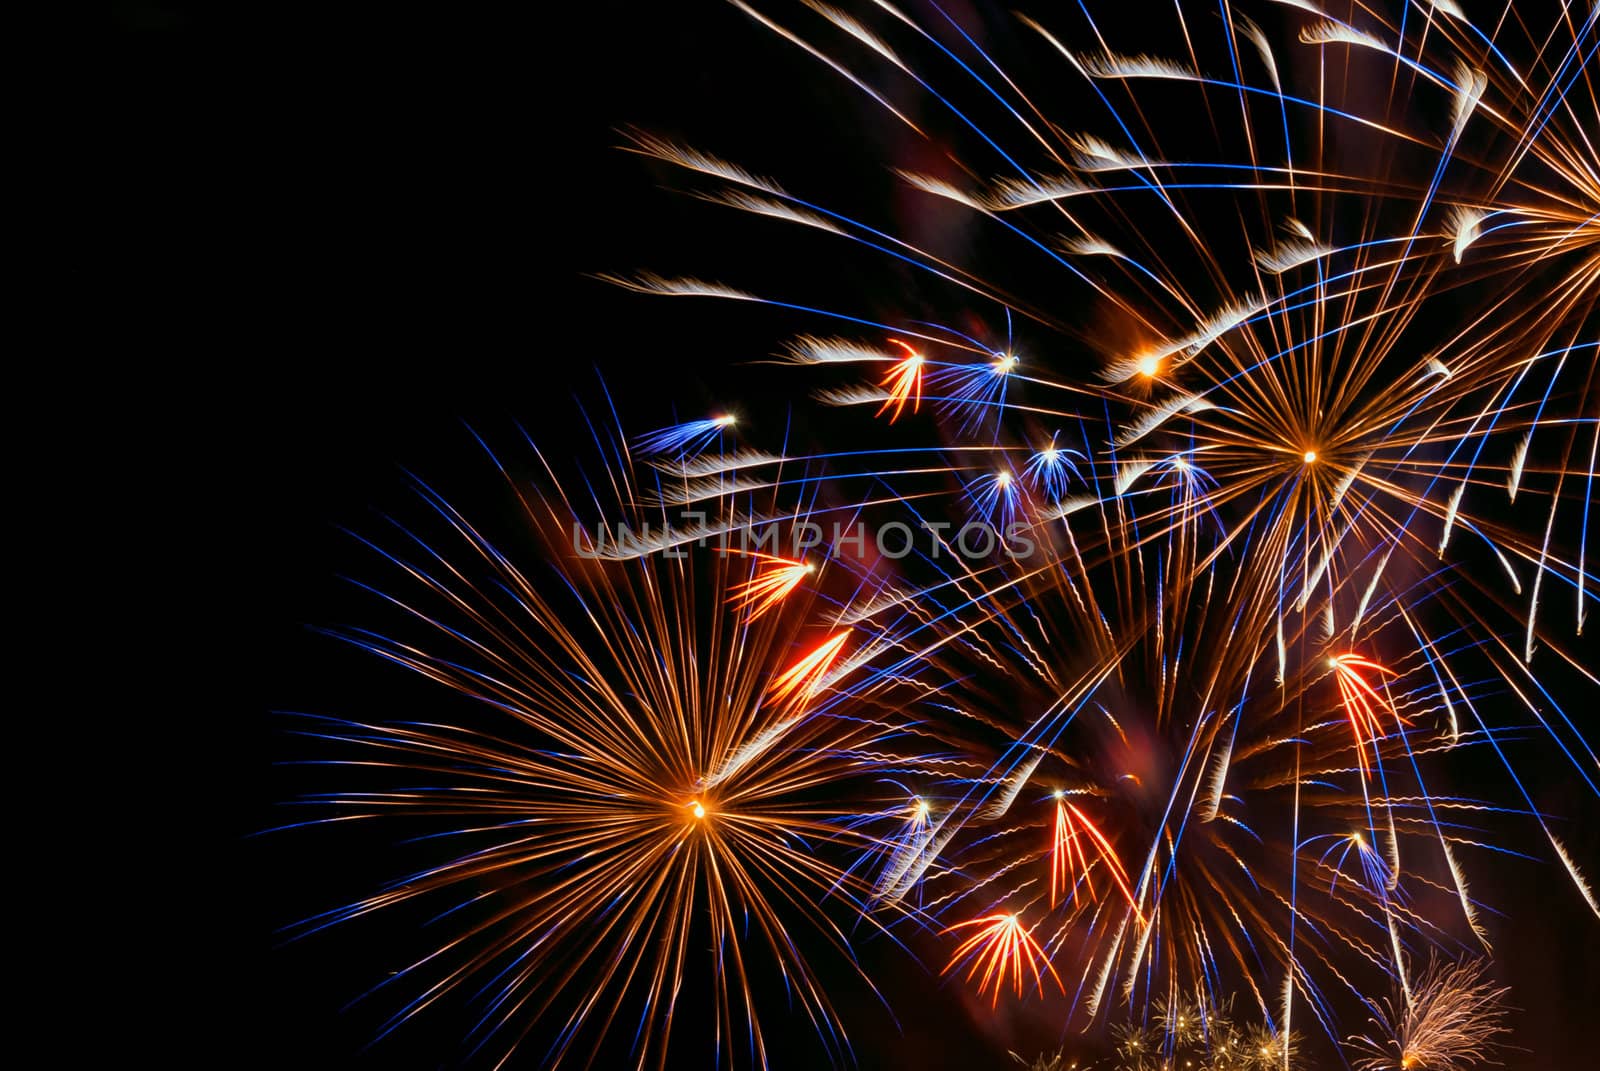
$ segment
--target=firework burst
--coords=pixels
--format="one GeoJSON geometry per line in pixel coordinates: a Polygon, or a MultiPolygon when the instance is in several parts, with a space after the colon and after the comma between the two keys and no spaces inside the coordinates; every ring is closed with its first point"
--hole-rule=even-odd
{"type": "MultiPolygon", "coordinates": [[[[782,558],[698,551],[610,560],[599,549],[622,543],[613,528],[590,536],[547,469],[548,492],[519,495],[526,527],[511,545],[493,542],[432,490],[418,488],[443,528],[435,537],[403,530],[396,539],[410,551],[383,551],[410,590],[383,597],[410,622],[412,637],[348,630],[342,638],[482,706],[482,720],[350,722],[319,718],[309,734],[347,749],[342,768],[406,785],[313,797],[335,823],[376,818],[443,830],[432,843],[470,845],[364,899],[302,923],[302,933],[414,903],[431,904],[457,921],[445,941],[395,973],[380,989],[414,991],[384,1032],[457,992],[475,992],[483,1008],[472,1044],[504,1059],[538,1025],[542,1059],[551,1066],[605,1059],[658,1067],[683,1048],[707,1066],[766,1064],[770,1054],[757,1009],[761,974],[787,980],[794,1002],[840,1059],[844,1043],[831,1002],[812,972],[809,955],[832,950],[850,957],[839,910],[848,924],[863,886],[827,857],[844,840],[858,850],[873,842],[847,822],[877,765],[872,753],[894,721],[831,715],[848,693],[841,661],[851,630],[821,633],[810,624],[813,594],[798,585],[809,571],[782,558]],[[714,1019],[714,1026],[674,1029],[685,1014],[714,1019]]],[[[644,498],[619,465],[610,472],[624,503],[644,498]]]]}

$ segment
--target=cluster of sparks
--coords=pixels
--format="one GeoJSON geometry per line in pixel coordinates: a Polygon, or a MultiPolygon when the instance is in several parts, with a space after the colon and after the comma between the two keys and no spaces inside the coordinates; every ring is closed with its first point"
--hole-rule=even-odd
{"type": "Polygon", "coordinates": [[[1019,997],[1023,992],[1025,974],[1030,974],[1035,985],[1043,986],[1046,971],[1059,986],[1060,981],[1043,950],[1015,914],[998,914],[955,924],[945,931],[952,933],[971,928],[975,931],[956,947],[946,971],[969,959],[968,980],[975,980],[980,992],[993,989],[992,1005],[997,1004],[1002,987],[1009,973],[1014,991],[1019,997]]]}
{"type": "MultiPolygon", "coordinates": [[[[639,1018],[623,1048],[639,1067],[665,1062],[681,988],[705,947],[716,1063],[769,1062],[750,977],[755,957],[784,980],[835,1055],[847,1052],[836,1016],[801,947],[849,952],[848,930],[920,934],[979,996],[1062,1000],[1065,1023],[1102,1024],[1113,1008],[1216,1008],[1227,985],[1265,1016],[1261,1037],[1204,1035],[1215,1066],[1290,1067],[1291,1039],[1313,1028],[1376,1068],[1457,1067],[1484,1058],[1499,1031],[1495,990],[1468,966],[1410,970],[1415,950],[1491,951],[1462,858],[1479,850],[1545,856],[1598,917],[1594,895],[1502,744],[1516,735],[1543,739],[1594,790],[1595,749],[1544,679],[1600,684],[1540,604],[1568,592],[1577,636],[1597,595],[1585,553],[1599,428],[1600,171],[1596,9],[1565,5],[1541,28],[1520,15],[1474,24],[1452,3],[1272,0],[1174,12],[1173,56],[1116,52],[1087,6],[1055,26],[1021,17],[1051,60],[1100,109],[1098,127],[1074,132],[1054,123],[969,30],[935,6],[924,20],[880,0],[858,16],[807,0],[825,44],[731,0],[925,140],[933,112],[952,119],[948,174],[901,174],[931,211],[975,214],[1039,263],[1037,293],[1018,290],[701,151],[638,132],[629,147],[712,185],[707,200],[842,237],[917,270],[930,289],[917,306],[957,301],[963,329],[881,312],[885,298],[829,311],[716,283],[651,275],[614,280],[646,293],[755,301],[850,326],[853,337],[802,336],[787,346],[789,363],[864,381],[817,391],[821,403],[868,411],[823,453],[774,453],[727,414],[604,443],[615,518],[657,518],[655,541],[614,540],[580,559],[558,554],[554,591],[424,489],[467,563],[416,537],[420,559],[389,556],[432,602],[390,601],[456,648],[444,654],[359,631],[347,639],[486,705],[506,726],[322,724],[315,732],[446,786],[321,797],[345,818],[400,813],[452,820],[483,846],[307,924],[308,929],[435,894],[493,907],[400,975],[433,975],[395,1025],[469,978],[491,978],[478,1044],[543,1028],[549,1063],[595,1057],[625,1007],[639,1018]],[[739,549],[728,538],[753,527],[861,519],[950,533],[902,558],[739,549]],[[1216,158],[1162,149],[1184,140],[1140,101],[1143,90],[1180,93],[1215,136],[1216,158]],[[1430,788],[1457,749],[1486,752],[1506,776],[1479,798],[1430,788]],[[956,553],[956,534],[982,522],[1027,544],[956,553]],[[892,80],[932,101],[915,123],[880,86],[892,80]],[[1546,850],[1494,846],[1491,825],[1528,828],[1546,850]],[[1338,1024],[1349,1006],[1373,1009],[1373,1033],[1350,1040],[1338,1024]],[[1088,332],[1051,304],[1063,284],[1098,327],[1088,332]],[[1001,106],[981,123],[941,79],[1001,106]],[[1460,910],[1440,918],[1417,891],[1445,891],[1460,910]],[[1366,174],[1332,149],[1344,139],[1365,147],[1366,174]],[[1287,48],[1260,28],[1267,16],[1292,26],[1287,48]],[[1376,984],[1400,993],[1384,1012],[1365,994],[1376,984]]],[[[524,513],[547,549],[581,512],[551,469],[524,513]]],[[[1174,1016],[1148,1042],[1191,1037],[1174,1016]]]]}
{"type": "Polygon", "coordinates": [[[1112,847],[1091,821],[1058,790],[1052,853],[1051,882],[1051,906],[1055,906],[1062,891],[1068,887],[1070,876],[1075,875],[1086,885],[1089,896],[1095,896],[1088,850],[1093,851],[1130,905],[1135,903],[1125,872],[1112,847]]]}

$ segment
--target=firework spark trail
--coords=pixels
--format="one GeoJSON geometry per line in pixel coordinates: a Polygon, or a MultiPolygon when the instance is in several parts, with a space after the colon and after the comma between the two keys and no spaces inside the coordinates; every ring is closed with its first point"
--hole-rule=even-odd
{"type": "Polygon", "coordinates": [[[1065,888],[1070,870],[1074,870],[1089,887],[1090,897],[1094,896],[1091,865],[1081,840],[1089,840],[1100,862],[1107,868],[1128,904],[1139,914],[1134,895],[1128,884],[1126,873],[1112,846],[1088,818],[1074,805],[1066,801],[1062,792],[1058,789],[1055,796],[1057,805],[1052,847],[1051,886],[1050,904],[1053,909],[1058,902],[1060,889],[1065,888]]]}
{"type": "Polygon", "coordinates": [[[888,339],[890,343],[904,348],[905,355],[884,377],[883,385],[889,394],[879,410],[879,414],[893,407],[889,422],[894,422],[902,413],[907,399],[911,398],[913,413],[920,408],[924,359],[922,355],[909,345],[897,339],[888,339]]]}
{"type": "Polygon", "coordinates": [[[756,552],[744,552],[735,550],[730,553],[745,553],[754,558],[752,579],[735,586],[727,602],[736,609],[746,611],[746,622],[752,622],[775,608],[809,576],[816,571],[814,563],[756,552]]]}
{"type": "Polygon", "coordinates": [[[1378,710],[1386,711],[1403,725],[1404,720],[1387,700],[1361,675],[1361,670],[1370,670],[1383,674],[1391,673],[1387,668],[1355,654],[1343,653],[1329,658],[1356,741],[1356,754],[1364,776],[1370,775],[1366,754],[1367,749],[1387,733],[1377,715],[1378,710]]]}

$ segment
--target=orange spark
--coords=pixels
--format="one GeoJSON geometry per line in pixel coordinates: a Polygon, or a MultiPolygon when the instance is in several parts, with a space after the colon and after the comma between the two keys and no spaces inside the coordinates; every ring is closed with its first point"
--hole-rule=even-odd
{"type": "Polygon", "coordinates": [[[801,583],[805,577],[814,571],[814,565],[803,560],[796,560],[761,553],[731,550],[727,553],[748,553],[757,560],[754,576],[748,581],[733,586],[732,593],[727,601],[739,611],[746,611],[745,623],[752,622],[776,606],[801,583]]]}
{"type": "Polygon", "coordinates": [[[1068,886],[1069,869],[1080,875],[1088,886],[1091,896],[1095,895],[1091,877],[1091,865],[1080,838],[1089,842],[1142,922],[1142,914],[1138,912],[1125,872],[1109,842],[1079,809],[1067,802],[1058,790],[1051,867],[1051,906],[1055,906],[1059,899],[1059,892],[1068,886]]]}
{"type": "Polygon", "coordinates": [[[802,702],[810,698],[840,653],[849,633],[847,628],[833,635],[773,680],[768,689],[768,695],[776,702],[782,702],[799,694],[802,702]]]}
{"type": "Polygon", "coordinates": [[[1015,914],[1001,913],[956,924],[940,932],[947,933],[968,927],[979,927],[978,931],[967,939],[955,950],[949,963],[941,974],[947,973],[971,954],[973,959],[965,977],[970,981],[982,970],[978,987],[980,995],[992,986],[994,991],[991,1006],[997,1005],[999,992],[1009,971],[1017,996],[1022,994],[1024,965],[1030,970],[1042,995],[1043,989],[1041,966],[1054,978],[1064,994],[1064,986],[1041,947],[1015,914]]]}
{"type": "Polygon", "coordinates": [[[1370,743],[1376,756],[1377,749],[1376,740],[1386,733],[1377,715],[1379,709],[1387,710],[1402,725],[1409,724],[1382,695],[1377,692],[1358,671],[1371,670],[1392,675],[1394,671],[1353,653],[1330,656],[1329,663],[1334,671],[1344,705],[1356,739],[1356,750],[1359,764],[1364,776],[1370,776],[1370,770],[1365,756],[1365,746],[1370,743]]]}
{"type": "Polygon", "coordinates": [[[906,357],[896,363],[883,380],[883,386],[889,390],[889,396],[878,411],[879,415],[892,406],[894,411],[890,418],[891,425],[902,413],[907,398],[911,397],[914,412],[920,408],[923,356],[909,345],[897,339],[888,339],[893,344],[899,346],[906,351],[906,357]]]}

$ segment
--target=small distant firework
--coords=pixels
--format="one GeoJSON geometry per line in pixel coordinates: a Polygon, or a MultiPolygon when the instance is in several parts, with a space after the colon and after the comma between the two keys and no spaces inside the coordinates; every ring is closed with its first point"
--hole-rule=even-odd
{"type": "Polygon", "coordinates": [[[1114,1024],[1114,1071],[1175,1071],[1181,1067],[1193,1071],[1273,1071],[1284,1066],[1286,1056],[1293,1061],[1295,1041],[1263,1024],[1247,1026],[1234,1018],[1231,998],[1220,1002],[1180,1000],[1162,1003],[1150,1023],[1129,1022],[1114,1024]]]}
{"type": "Polygon", "coordinates": [[[1507,988],[1495,986],[1488,978],[1484,960],[1435,961],[1413,981],[1410,995],[1373,1003],[1370,1033],[1350,1039],[1350,1046],[1361,1054],[1355,1063],[1359,1071],[1457,1071],[1494,1062],[1496,1047],[1508,1030],[1505,1024],[1507,988]]]}

